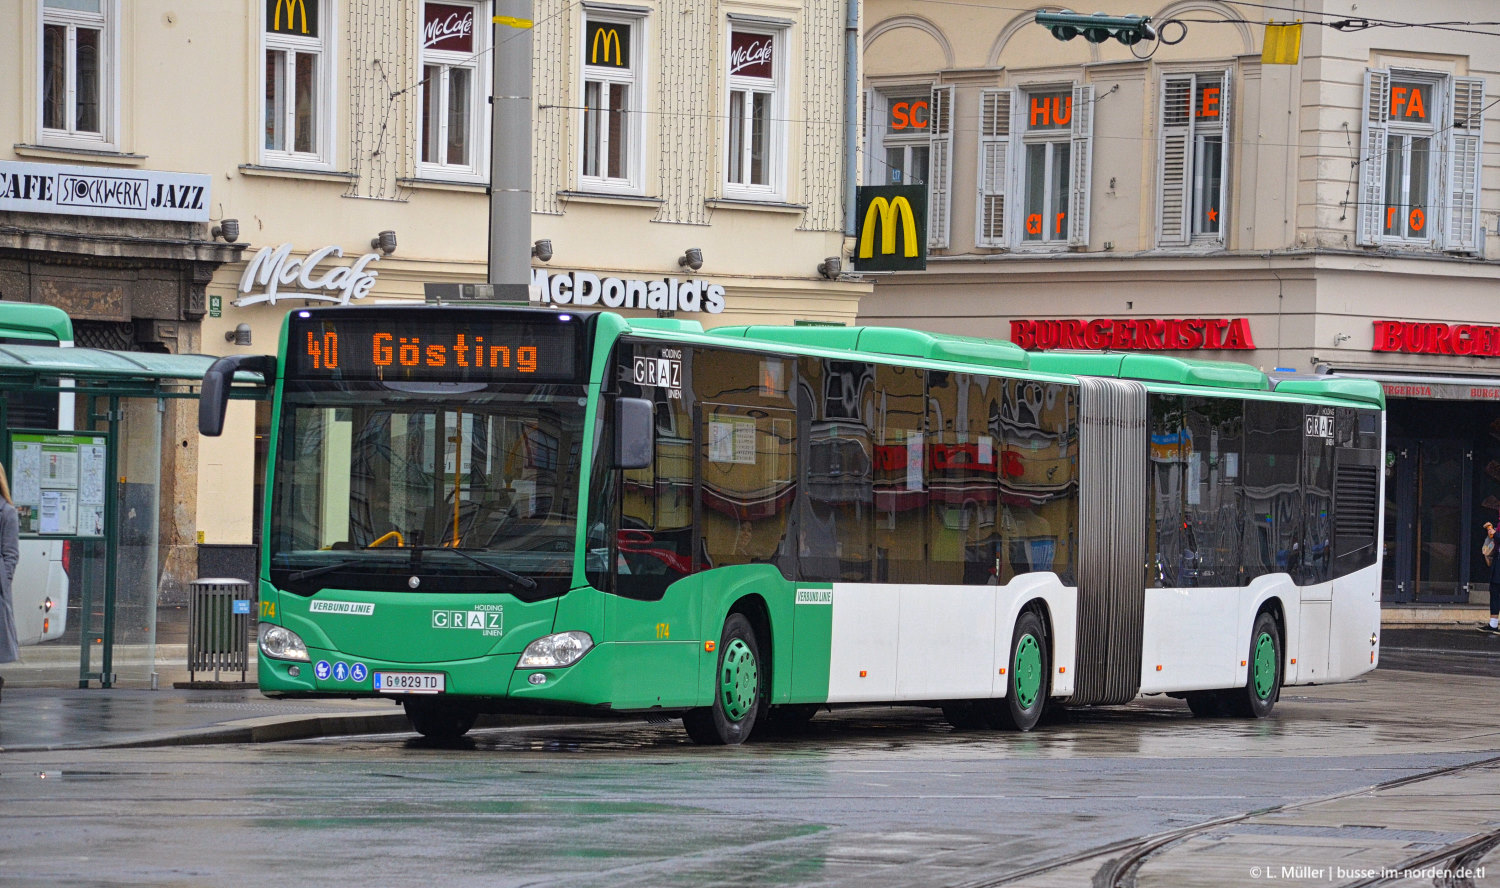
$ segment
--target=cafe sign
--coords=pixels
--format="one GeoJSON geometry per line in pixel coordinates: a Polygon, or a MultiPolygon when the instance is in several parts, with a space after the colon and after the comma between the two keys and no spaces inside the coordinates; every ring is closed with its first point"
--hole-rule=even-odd
{"type": "Polygon", "coordinates": [[[195,222],[208,222],[210,176],[205,175],[142,170],[117,170],[59,164],[0,161],[0,211],[195,222]]]}
{"type": "Polygon", "coordinates": [[[335,246],[327,246],[311,252],[304,258],[292,258],[290,242],[276,247],[264,247],[248,262],[237,289],[241,296],[232,303],[239,308],[263,302],[274,305],[281,298],[331,302],[347,306],[352,300],[366,298],[375,285],[378,273],[368,267],[381,258],[379,253],[366,253],[349,265],[327,267],[324,263],[331,258],[335,259],[343,257],[342,248],[335,246]]]}

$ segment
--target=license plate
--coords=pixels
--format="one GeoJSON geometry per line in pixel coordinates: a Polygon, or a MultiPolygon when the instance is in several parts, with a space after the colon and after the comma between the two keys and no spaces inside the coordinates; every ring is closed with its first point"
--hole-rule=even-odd
{"type": "Polygon", "coordinates": [[[411,672],[378,672],[374,672],[374,690],[382,693],[403,694],[436,694],[445,691],[445,675],[441,673],[411,672]]]}

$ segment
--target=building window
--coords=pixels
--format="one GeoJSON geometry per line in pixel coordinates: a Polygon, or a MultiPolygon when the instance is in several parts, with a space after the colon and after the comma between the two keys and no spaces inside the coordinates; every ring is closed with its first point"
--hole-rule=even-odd
{"type": "Polygon", "coordinates": [[[1395,69],[1366,71],[1358,207],[1358,241],[1361,245],[1423,248],[1465,253],[1478,253],[1478,196],[1484,100],[1484,80],[1395,69]]]}
{"type": "Polygon", "coordinates": [[[952,135],[951,116],[953,86],[935,86],[918,90],[907,87],[867,91],[866,97],[866,164],[865,185],[926,185],[928,189],[928,247],[943,249],[949,246],[952,135]]]}
{"type": "Polygon", "coordinates": [[[752,30],[737,24],[730,31],[727,125],[726,196],[761,198],[780,197],[780,166],[784,160],[783,129],[780,125],[781,110],[785,105],[785,78],[781,57],[781,32],[752,30]]]}
{"type": "Polygon", "coordinates": [[[1021,150],[1018,154],[1021,212],[1019,241],[1022,246],[1047,246],[1086,243],[1088,172],[1088,125],[1080,121],[1092,114],[1091,88],[1025,90],[1021,107],[1021,150]]]}
{"type": "Polygon", "coordinates": [[[263,95],[263,161],[272,164],[327,166],[331,161],[329,148],[332,125],[331,70],[332,53],[329,48],[327,0],[265,0],[263,95]]]}
{"type": "Polygon", "coordinates": [[[645,78],[639,73],[643,55],[638,44],[644,28],[638,18],[602,18],[590,13],[585,24],[583,52],[584,58],[581,164],[582,188],[597,190],[639,191],[641,180],[639,108],[643,106],[640,91],[645,78]]]}
{"type": "Polygon", "coordinates": [[[428,2],[423,4],[419,145],[419,173],[436,178],[483,178],[483,98],[488,92],[481,61],[485,56],[482,37],[489,29],[476,28],[476,22],[489,21],[482,3],[428,2]]]}
{"type": "Polygon", "coordinates": [[[77,143],[103,148],[113,141],[111,103],[118,94],[116,70],[113,58],[113,24],[119,17],[113,0],[43,0],[41,22],[40,141],[77,143]]]}
{"type": "Polygon", "coordinates": [[[1205,74],[1166,75],[1162,80],[1158,156],[1158,247],[1186,246],[1190,244],[1222,244],[1227,186],[1227,143],[1230,75],[1228,71],[1205,74]]]}

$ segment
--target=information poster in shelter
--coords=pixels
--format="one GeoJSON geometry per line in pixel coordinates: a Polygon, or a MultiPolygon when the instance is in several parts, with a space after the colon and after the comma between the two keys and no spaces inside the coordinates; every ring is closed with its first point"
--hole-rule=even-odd
{"type": "Polygon", "coordinates": [[[105,435],[63,433],[18,433],[12,434],[10,468],[12,495],[20,517],[20,530],[23,535],[100,537],[104,534],[107,447],[105,435]]]}

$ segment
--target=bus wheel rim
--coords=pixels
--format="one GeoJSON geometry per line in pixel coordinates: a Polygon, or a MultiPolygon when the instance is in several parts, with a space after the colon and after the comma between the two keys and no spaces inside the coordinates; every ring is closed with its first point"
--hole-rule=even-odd
{"type": "Polygon", "coordinates": [[[1261,699],[1267,699],[1273,690],[1275,679],[1275,646],[1271,634],[1263,632],[1257,637],[1254,662],[1254,685],[1257,696],[1261,699]]]}
{"type": "Polygon", "coordinates": [[[1013,667],[1016,696],[1022,707],[1028,709],[1035,703],[1039,695],[1042,681],[1041,670],[1041,651],[1035,636],[1028,634],[1021,638],[1017,645],[1013,667]]]}
{"type": "Polygon", "coordinates": [[[729,719],[737,722],[744,718],[754,706],[758,684],[758,668],[753,650],[743,639],[735,638],[726,647],[721,678],[721,698],[724,710],[729,719]]]}

